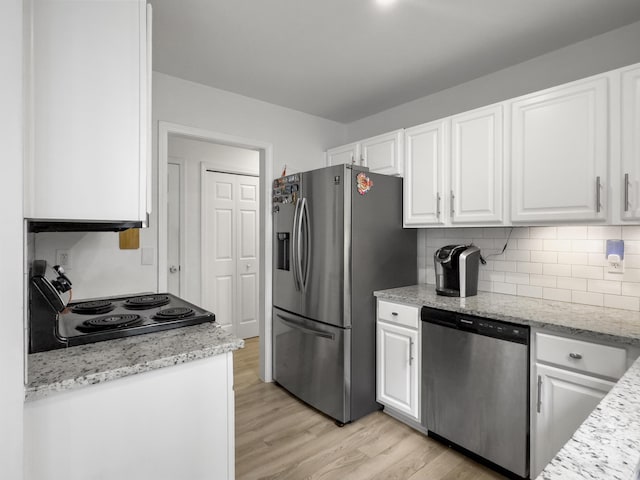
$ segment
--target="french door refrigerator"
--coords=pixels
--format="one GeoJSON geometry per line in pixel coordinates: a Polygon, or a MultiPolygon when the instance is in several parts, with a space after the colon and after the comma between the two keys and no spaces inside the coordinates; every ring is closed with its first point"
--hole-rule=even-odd
{"type": "Polygon", "coordinates": [[[347,165],[337,165],[275,179],[273,186],[273,372],[275,381],[295,396],[343,424],[354,420],[380,408],[375,399],[375,345],[376,303],[372,291],[417,283],[416,230],[402,229],[402,179],[368,172],[366,168],[347,165]]]}

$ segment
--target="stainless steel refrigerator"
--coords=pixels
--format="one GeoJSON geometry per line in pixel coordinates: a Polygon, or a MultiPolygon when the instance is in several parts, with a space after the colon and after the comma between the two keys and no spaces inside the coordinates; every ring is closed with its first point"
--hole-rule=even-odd
{"type": "Polygon", "coordinates": [[[370,173],[365,169],[349,165],[338,165],[275,179],[273,186],[273,366],[274,380],[292,394],[341,423],[347,423],[380,408],[375,399],[375,342],[376,304],[372,291],[417,283],[416,230],[402,228],[402,178],[370,173]]]}

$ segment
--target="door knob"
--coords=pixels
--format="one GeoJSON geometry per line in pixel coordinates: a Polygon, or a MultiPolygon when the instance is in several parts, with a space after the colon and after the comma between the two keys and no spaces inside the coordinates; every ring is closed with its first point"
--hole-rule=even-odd
{"type": "Polygon", "coordinates": [[[250,264],[246,264],[246,269],[249,270],[250,268],[250,264]]]}
{"type": "Polygon", "coordinates": [[[172,273],[176,273],[178,271],[178,267],[177,267],[173,265],[169,267],[169,272],[172,273]]]}

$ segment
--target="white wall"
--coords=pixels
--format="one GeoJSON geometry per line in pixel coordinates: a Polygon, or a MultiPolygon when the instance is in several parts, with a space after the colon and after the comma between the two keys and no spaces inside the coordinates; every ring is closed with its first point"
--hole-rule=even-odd
{"type": "Polygon", "coordinates": [[[446,245],[472,243],[479,247],[487,262],[486,266],[481,264],[478,289],[482,291],[639,311],[640,307],[640,226],[584,226],[577,225],[550,227],[514,227],[509,237],[510,228],[467,228],[431,229],[423,230],[419,238],[419,249],[424,259],[422,280],[435,285],[433,255],[437,248],[446,245]],[[625,243],[624,274],[609,273],[605,263],[606,239],[623,239],[625,243]],[[501,252],[508,238],[508,245],[505,252],[501,252]]]}
{"type": "MultiPolygon", "coordinates": [[[[343,143],[346,130],[344,125],[278,106],[154,72],[153,77],[153,117],[154,207],[151,219],[151,227],[141,232],[141,247],[157,251],[157,130],[158,120],[219,132],[273,144],[274,167],[277,172],[287,163],[289,172],[322,167],[324,163],[324,151],[327,147],[343,143]]],[[[49,233],[36,235],[35,257],[55,263],[55,249],[68,249],[71,254],[72,270],[68,273],[73,283],[75,299],[157,290],[157,261],[152,265],[141,265],[141,250],[119,250],[117,233],[49,233]]]]}
{"type": "Polygon", "coordinates": [[[640,21],[621,28],[566,47],[516,65],[445,90],[387,110],[354,122],[348,125],[348,141],[355,141],[400,128],[405,128],[532,92],[624,66],[640,62],[640,21]]]}
{"type": "Polygon", "coordinates": [[[21,0],[5,0],[0,3],[0,57],[2,64],[2,74],[0,78],[0,118],[0,159],[2,186],[0,190],[0,222],[2,230],[0,234],[0,248],[3,272],[0,276],[0,301],[3,311],[0,330],[0,477],[8,479],[22,479],[23,402],[24,398],[23,373],[23,238],[22,213],[23,181],[22,165],[23,159],[22,99],[23,95],[22,80],[22,42],[23,6],[21,0]]]}
{"type": "Polygon", "coordinates": [[[182,210],[185,215],[185,230],[184,234],[185,246],[185,256],[182,260],[181,267],[184,281],[181,285],[181,296],[187,300],[201,306],[201,166],[201,162],[205,162],[215,169],[227,172],[236,172],[240,171],[245,174],[259,175],[259,152],[256,151],[183,138],[179,136],[171,135],[169,139],[168,152],[170,162],[181,159],[184,165],[185,189],[184,204],[182,210]]]}

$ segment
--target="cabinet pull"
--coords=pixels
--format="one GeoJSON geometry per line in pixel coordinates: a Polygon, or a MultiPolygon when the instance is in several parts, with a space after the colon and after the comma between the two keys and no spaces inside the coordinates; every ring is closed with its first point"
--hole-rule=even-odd
{"type": "Polygon", "coordinates": [[[569,352],[569,357],[577,360],[582,359],[582,354],[578,353],[571,352],[570,354],[569,352]]]}
{"type": "Polygon", "coordinates": [[[351,155],[351,164],[355,164],[355,158],[353,152],[351,155]]]}
{"type": "Polygon", "coordinates": [[[360,160],[360,165],[363,166],[365,165],[365,159],[363,155],[361,155],[360,160]]]}
{"type": "Polygon", "coordinates": [[[391,315],[394,316],[398,316],[398,313],[396,312],[392,312],[391,315]]]}
{"type": "Polygon", "coordinates": [[[440,206],[441,198],[441,197],[439,193],[437,193],[436,196],[436,216],[439,220],[441,212],[440,206]]]}
{"type": "Polygon", "coordinates": [[[624,212],[628,212],[629,210],[629,174],[625,172],[624,179],[624,212]]]}
{"type": "Polygon", "coordinates": [[[596,180],[596,212],[600,214],[601,206],[601,177],[597,175],[596,180]]]}
{"type": "Polygon", "coordinates": [[[541,400],[542,379],[541,375],[538,375],[537,384],[537,408],[536,406],[537,413],[541,413],[541,400]]]}
{"type": "Polygon", "coordinates": [[[412,365],[413,355],[413,342],[414,341],[410,340],[409,349],[409,363],[410,367],[412,365]]]}
{"type": "Polygon", "coordinates": [[[450,212],[452,218],[454,214],[454,204],[455,196],[453,191],[451,191],[450,194],[450,212]]]}

